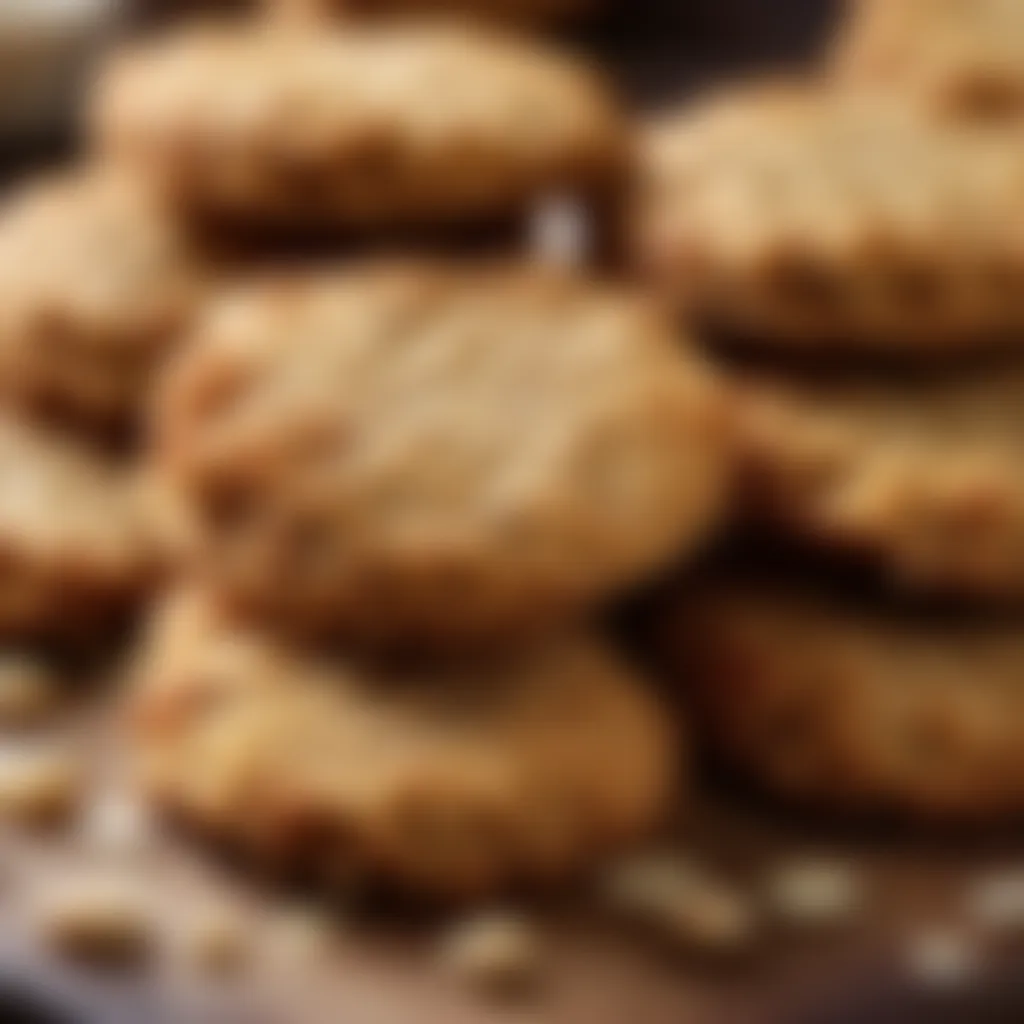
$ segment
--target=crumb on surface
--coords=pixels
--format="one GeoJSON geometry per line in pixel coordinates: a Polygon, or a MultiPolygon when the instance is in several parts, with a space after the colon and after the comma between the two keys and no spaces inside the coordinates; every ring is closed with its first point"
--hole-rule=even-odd
{"type": "Polygon", "coordinates": [[[472,988],[498,994],[521,992],[534,987],[541,978],[541,943],[538,935],[526,919],[508,912],[489,912],[460,921],[442,938],[439,949],[440,964],[452,975],[472,988]]]}

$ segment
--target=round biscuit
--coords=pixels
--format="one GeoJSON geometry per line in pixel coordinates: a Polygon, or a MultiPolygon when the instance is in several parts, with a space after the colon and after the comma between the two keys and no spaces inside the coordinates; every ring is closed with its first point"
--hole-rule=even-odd
{"type": "Polygon", "coordinates": [[[220,589],[251,612],[303,634],[424,643],[491,639],[549,628],[694,549],[716,523],[730,466],[730,448],[717,385],[645,298],[554,270],[527,266],[387,262],[257,284],[215,307],[168,376],[156,415],[156,455],[163,477],[195,523],[201,567],[220,589]]]}
{"type": "Polygon", "coordinates": [[[679,747],[663,711],[645,687],[596,640],[570,632],[503,657],[397,665],[301,653],[227,619],[208,594],[193,591],[176,596],[159,618],[142,664],[132,716],[139,766],[147,790],[158,804],[272,867],[329,884],[368,878],[431,896],[481,895],[515,882],[553,880],[584,868],[614,848],[637,838],[666,814],[675,790],[679,747]]]}

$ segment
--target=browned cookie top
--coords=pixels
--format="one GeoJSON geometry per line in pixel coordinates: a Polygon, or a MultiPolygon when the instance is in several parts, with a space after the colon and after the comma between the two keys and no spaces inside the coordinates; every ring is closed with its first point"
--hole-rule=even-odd
{"type": "Polygon", "coordinates": [[[561,23],[577,19],[598,6],[597,0],[261,0],[263,7],[273,14],[306,16],[310,14],[339,13],[363,16],[390,16],[458,15],[530,26],[561,23]]]}
{"type": "Polygon", "coordinates": [[[1019,114],[1024,103],[1024,7],[1016,0],[856,0],[837,42],[837,72],[848,81],[884,89],[898,89],[941,112],[957,115],[983,116],[1019,114]]]}
{"type": "Polygon", "coordinates": [[[618,112],[598,79],[576,62],[535,43],[465,26],[420,25],[195,29],[159,39],[120,56],[103,77],[94,104],[95,133],[100,149],[141,164],[181,202],[215,218],[272,225],[366,229],[504,217],[550,191],[603,188],[619,171],[624,141],[618,112]]]}
{"type": "Polygon", "coordinates": [[[1019,597],[1024,591],[1024,385],[1019,369],[996,366],[931,377],[865,380],[845,379],[790,381],[762,377],[744,380],[735,392],[740,400],[739,423],[746,489],[744,507],[752,517],[803,541],[870,560],[901,586],[982,597],[1019,597]]]}
{"type": "Polygon", "coordinates": [[[0,422],[0,540],[0,633],[10,637],[81,634],[92,625],[98,625],[137,595],[150,570],[149,538],[137,502],[134,482],[126,474],[89,450],[4,417],[0,422]]]}
{"type": "Polygon", "coordinates": [[[814,590],[800,591],[780,584],[735,582],[691,596],[667,620],[668,648],[693,699],[702,733],[721,756],[766,790],[837,812],[892,812],[936,821],[996,823],[1024,815],[1024,634],[1016,623],[983,623],[975,619],[916,620],[881,610],[868,611],[814,590]]]}
{"type": "Polygon", "coordinates": [[[434,895],[480,894],[513,881],[555,877],[585,866],[608,849],[646,831],[669,807],[677,758],[668,723],[653,698],[598,642],[582,634],[566,634],[502,658],[390,668],[351,660],[318,661],[232,624],[201,594],[180,595],[159,621],[134,702],[135,737],[146,781],[156,800],[283,868],[308,870],[324,881],[344,882],[363,872],[434,895]]]}
{"type": "Polygon", "coordinates": [[[188,321],[209,285],[210,269],[143,188],[132,178],[105,170],[88,169],[34,183],[10,198],[0,215],[0,394],[32,409],[68,415],[86,424],[107,427],[134,420],[144,403],[155,370],[188,321]]]}
{"type": "Polygon", "coordinates": [[[172,374],[157,417],[158,459],[199,519],[208,573],[237,598],[296,628],[318,633],[348,630],[367,638],[462,639],[537,628],[582,609],[693,547],[706,533],[719,507],[728,460],[718,392],[699,363],[675,341],[674,332],[643,298],[569,276],[521,266],[459,266],[426,263],[386,263],[256,285],[214,309],[172,374]]]}
{"type": "Polygon", "coordinates": [[[968,127],[941,125],[887,97],[837,94],[794,87],[764,87],[725,95],[651,125],[642,143],[632,229],[634,258],[640,271],[688,309],[751,344],[803,350],[826,358],[840,350],[894,352],[925,358],[947,349],[1018,342],[1024,322],[1024,252],[1016,229],[1024,196],[1024,150],[1010,137],[968,127]]]}

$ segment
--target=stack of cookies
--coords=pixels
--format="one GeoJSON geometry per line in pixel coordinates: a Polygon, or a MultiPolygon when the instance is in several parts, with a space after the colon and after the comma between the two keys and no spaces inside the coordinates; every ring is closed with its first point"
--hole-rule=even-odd
{"type": "Polygon", "coordinates": [[[730,516],[785,572],[740,568],[686,588],[664,631],[699,720],[699,739],[773,792],[842,809],[952,820],[1001,820],[1024,812],[1018,685],[1024,645],[1014,610],[1024,593],[1024,427],[1014,404],[1024,389],[1023,149],[1012,121],[1024,87],[1012,50],[1020,6],[998,0],[857,3],[831,73],[818,81],[744,86],[634,133],[601,76],[540,40],[505,33],[494,21],[558,22],[587,5],[570,0],[320,3],[280,0],[246,21],[173,28],[115,54],[94,89],[81,163],[14,196],[0,225],[0,564],[0,630],[15,642],[104,630],[125,611],[155,604],[130,702],[131,741],[153,802],[272,866],[331,884],[365,877],[403,891],[440,897],[487,894],[515,883],[571,877],[648,832],[678,807],[687,778],[687,731],[601,630],[601,613],[620,597],[694,558],[730,516]],[[554,196],[599,216],[623,208],[621,280],[532,254],[456,256],[452,239],[527,216],[554,196]],[[688,335],[695,325],[715,345],[698,354],[688,335]],[[343,25],[321,7],[357,7],[343,25]],[[464,16],[486,6],[486,27],[464,16]],[[837,585],[854,566],[858,588],[837,585]]]}
{"type": "Polygon", "coordinates": [[[137,580],[119,492],[96,468],[45,448],[49,430],[118,453],[152,517],[141,552],[164,567],[163,583],[131,594],[156,598],[129,715],[143,780],[155,803],[281,870],[330,883],[362,876],[426,896],[479,894],[524,881],[564,878],[650,831],[674,808],[686,775],[683,731],[594,622],[613,599],[697,550],[722,517],[730,461],[718,384],[660,304],[641,290],[521,254],[464,258],[422,242],[526,214],[554,195],[599,210],[626,180],[630,132],[600,76],[546,44],[468,22],[375,19],[340,23],[304,16],[172,28],[115,55],[95,86],[83,163],[11,200],[0,231],[0,389],[20,413],[10,428],[11,498],[3,512],[20,516],[0,613],[26,618],[95,612],[137,580]],[[24,491],[28,473],[51,474],[56,478],[24,491]],[[415,236],[419,255],[393,247],[415,236]]]}
{"type": "Polygon", "coordinates": [[[701,593],[686,595],[668,615],[670,657],[686,677],[711,744],[724,761],[773,793],[835,810],[954,822],[1001,822],[1024,813],[1024,764],[1022,760],[1024,539],[1024,352],[1024,150],[1019,137],[1021,4],[999,0],[886,2],[854,4],[833,74],[813,84],[775,82],[731,92],[656,125],[645,139],[632,249],[639,272],[718,337],[736,405],[741,467],[736,518],[770,555],[722,573],[701,593]]]}

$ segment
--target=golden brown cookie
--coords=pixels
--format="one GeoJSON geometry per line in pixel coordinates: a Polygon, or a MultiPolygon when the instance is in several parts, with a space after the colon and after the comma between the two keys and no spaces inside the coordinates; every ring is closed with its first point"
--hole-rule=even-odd
{"type": "Polygon", "coordinates": [[[600,82],[583,67],[534,43],[480,29],[447,25],[345,26],[333,30],[319,27],[195,29],[159,39],[121,56],[102,78],[95,101],[95,131],[100,149],[141,166],[186,207],[216,220],[273,227],[360,230],[411,227],[505,218],[550,192],[603,190],[618,174],[625,151],[620,115],[600,82]]]}
{"type": "Polygon", "coordinates": [[[888,580],[904,588],[990,598],[1020,598],[1024,590],[1024,376],[1012,367],[986,367],[937,376],[873,380],[748,378],[735,388],[740,408],[737,418],[745,492],[742,507],[750,517],[797,541],[853,557],[881,569],[888,580]]]}
{"type": "Polygon", "coordinates": [[[349,660],[318,660],[227,621],[206,595],[189,592],[166,609],[144,663],[132,719],[145,783],[157,803],[283,870],[299,870],[329,884],[367,875],[429,895],[481,894],[511,882],[554,878],[584,868],[610,849],[640,836],[666,812],[675,783],[677,751],[666,719],[653,697],[599,642],[579,633],[563,634],[537,647],[522,647],[507,659],[491,656],[468,662],[387,667],[349,660]]]}
{"type": "Polygon", "coordinates": [[[556,272],[527,266],[384,262],[355,269],[264,282],[238,293],[213,310],[170,375],[157,415],[157,459],[173,489],[195,513],[202,542],[199,566],[236,601],[300,632],[426,642],[475,639],[538,629],[578,612],[693,548],[714,525],[729,463],[718,389],[656,309],[639,296],[556,272]]]}
{"type": "Polygon", "coordinates": [[[687,309],[746,343],[833,357],[840,350],[870,350],[931,357],[940,351],[1019,341],[1024,325],[1024,248],[1014,227],[1024,204],[1024,150],[1006,136],[971,128],[937,124],[886,97],[844,96],[790,87],[764,88],[729,94],[653,124],[643,139],[631,228],[633,257],[640,272],[687,309]]]}
{"type": "Polygon", "coordinates": [[[297,16],[318,15],[325,13],[340,13],[363,16],[404,16],[417,17],[441,15],[478,18],[518,25],[534,26],[563,23],[576,20],[598,6],[597,0],[262,0],[262,6],[273,15],[297,16]]]}
{"type": "Polygon", "coordinates": [[[4,417],[0,422],[0,492],[0,634],[10,638],[81,635],[125,609],[146,581],[150,568],[147,532],[137,505],[133,481],[122,471],[92,452],[4,417]]]}
{"type": "Polygon", "coordinates": [[[209,282],[209,270],[181,233],[136,180],[104,170],[85,170],[50,178],[26,187],[8,201],[0,216],[0,394],[26,408],[67,416],[91,426],[121,426],[137,418],[155,372],[201,300],[209,282]]]}
{"type": "Polygon", "coordinates": [[[1024,7],[1016,0],[855,0],[837,41],[836,73],[845,81],[886,90],[896,89],[943,113],[974,116],[1019,114],[1024,107],[1024,7]]]}
{"type": "Polygon", "coordinates": [[[890,813],[935,821],[993,823],[1024,815],[1024,634],[1016,623],[985,624],[974,620],[923,621],[845,604],[832,596],[763,583],[734,582],[690,597],[668,620],[668,646],[692,699],[702,733],[720,757],[767,791],[839,813],[890,813]]]}

